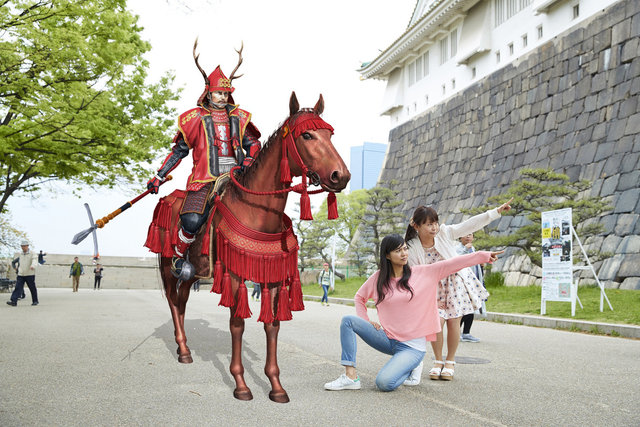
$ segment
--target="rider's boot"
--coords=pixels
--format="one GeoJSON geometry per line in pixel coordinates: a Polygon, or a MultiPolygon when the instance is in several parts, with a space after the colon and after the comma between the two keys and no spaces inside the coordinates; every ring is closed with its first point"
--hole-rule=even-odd
{"type": "Polygon", "coordinates": [[[174,276],[182,281],[190,280],[195,274],[194,267],[184,258],[190,246],[195,240],[195,235],[188,232],[181,228],[178,233],[178,241],[174,248],[174,252],[171,265],[171,271],[174,276]]]}

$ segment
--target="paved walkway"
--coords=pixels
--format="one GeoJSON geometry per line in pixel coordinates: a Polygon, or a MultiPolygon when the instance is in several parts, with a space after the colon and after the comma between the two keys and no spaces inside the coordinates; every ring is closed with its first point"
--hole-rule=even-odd
{"type": "Polygon", "coordinates": [[[559,330],[488,322],[474,322],[473,333],[483,340],[479,343],[460,343],[455,379],[451,382],[425,381],[416,387],[403,387],[392,393],[377,392],[374,383],[376,372],[389,358],[360,344],[359,369],[364,388],[359,391],[327,392],[321,386],[343,372],[337,361],[340,353],[338,329],[341,316],[354,313],[353,307],[336,304],[326,307],[307,300],[305,312],[294,313],[294,321],[284,323],[280,333],[279,352],[281,379],[290,396],[290,404],[275,404],[268,399],[269,384],[264,374],[265,340],[261,325],[255,322],[259,307],[257,302],[251,302],[254,318],[248,320],[244,342],[244,356],[247,382],[254,394],[254,401],[242,402],[232,398],[233,381],[228,371],[230,352],[227,309],[217,306],[219,297],[205,291],[193,293],[187,310],[186,327],[195,363],[186,366],[177,362],[172,324],[166,302],[159,290],[83,290],[75,294],[67,289],[41,289],[39,307],[22,302],[16,307],[0,306],[0,426],[81,425],[259,425],[263,426],[336,425],[567,425],[638,425],[640,392],[640,340],[581,334],[559,330]]]}

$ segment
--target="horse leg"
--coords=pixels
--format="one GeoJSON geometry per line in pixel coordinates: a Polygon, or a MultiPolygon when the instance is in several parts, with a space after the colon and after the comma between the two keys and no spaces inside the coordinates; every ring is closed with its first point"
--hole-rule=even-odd
{"type": "MultiPolygon", "coordinates": [[[[186,343],[186,336],[184,328],[184,315],[187,301],[189,294],[184,295],[184,291],[177,294],[175,286],[177,281],[170,272],[170,260],[169,263],[164,262],[161,268],[161,274],[163,278],[163,282],[165,287],[165,293],[171,313],[174,326],[174,332],[175,340],[178,345],[177,351],[179,363],[193,363],[190,351],[186,343]]],[[[184,289],[182,285],[180,289],[184,289]]]]}
{"type": "Polygon", "coordinates": [[[182,340],[178,341],[178,335],[176,332],[176,342],[178,345],[178,361],[181,363],[192,363],[193,361],[189,347],[187,345],[187,339],[184,324],[184,320],[186,309],[186,305],[190,295],[190,290],[193,280],[182,283],[178,292],[178,321],[179,329],[175,329],[180,331],[181,339],[182,340]]]}
{"type": "Polygon", "coordinates": [[[244,368],[242,362],[242,339],[245,323],[244,319],[235,317],[235,309],[231,307],[230,328],[232,339],[232,355],[230,367],[230,371],[236,382],[236,388],[233,393],[235,398],[241,400],[249,400],[253,399],[252,393],[246,384],[244,378],[244,368]]]}
{"type": "Polygon", "coordinates": [[[264,372],[269,379],[272,389],[269,394],[269,398],[273,401],[279,403],[286,403],[290,400],[286,392],[281,385],[279,378],[280,373],[277,361],[277,342],[280,325],[280,321],[277,320],[272,323],[265,323],[264,327],[267,340],[267,354],[264,372]]]}

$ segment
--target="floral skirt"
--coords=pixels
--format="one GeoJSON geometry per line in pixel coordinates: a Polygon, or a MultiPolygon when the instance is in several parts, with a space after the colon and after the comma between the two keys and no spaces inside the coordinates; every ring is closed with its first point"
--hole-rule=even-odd
{"type": "Polygon", "coordinates": [[[468,314],[473,313],[481,307],[482,301],[488,298],[489,294],[481,283],[469,269],[464,269],[456,273],[451,275],[440,281],[438,287],[438,294],[437,299],[439,316],[444,319],[458,318],[468,314]]]}

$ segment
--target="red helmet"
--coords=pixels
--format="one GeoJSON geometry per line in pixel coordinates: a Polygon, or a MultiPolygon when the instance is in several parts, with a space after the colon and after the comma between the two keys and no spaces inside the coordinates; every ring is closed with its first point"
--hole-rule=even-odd
{"type": "Polygon", "coordinates": [[[196,55],[197,39],[196,39],[193,50],[193,54],[195,62],[205,81],[205,88],[198,100],[197,105],[202,106],[209,92],[223,91],[229,93],[229,102],[232,103],[234,102],[231,94],[234,90],[231,83],[233,79],[241,77],[242,75],[235,76],[235,73],[243,61],[242,54],[243,44],[240,49],[235,51],[239,54],[239,59],[238,63],[232,72],[229,78],[226,77],[219,66],[207,77],[206,74],[199,64],[198,59],[200,54],[196,55]]]}
{"type": "Polygon", "coordinates": [[[215,70],[208,76],[208,82],[206,86],[209,92],[213,92],[220,91],[233,93],[234,89],[231,85],[231,80],[226,77],[218,65],[215,70]]]}

